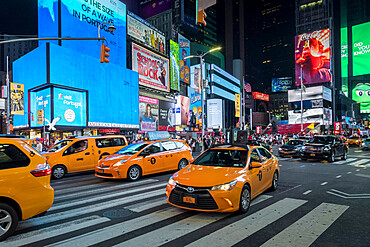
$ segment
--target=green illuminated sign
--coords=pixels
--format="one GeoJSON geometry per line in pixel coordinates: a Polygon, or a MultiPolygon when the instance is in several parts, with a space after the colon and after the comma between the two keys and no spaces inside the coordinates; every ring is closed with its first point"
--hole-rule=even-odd
{"type": "Polygon", "coordinates": [[[370,34],[369,36],[370,30],[370,21],[359,25],[353,26],[352,32],[353,40],[353,76],[363,75],[366,74],[370,74],[370,34]]]}
{"type": "Polygon", "coordinates": [[[360,112],[363,113],[370,113],[370,83],[357,83],[355,87],[353,88],[352,93],[352,99],[357,102],[360,102],[360,112]]]}
{"type": "Polygon", "coordinates": [[[347,31],[347,27],[343,27],[345,28],[341,28],[341,76],[344,77],[348,77],[348,42],[347,31]]]}

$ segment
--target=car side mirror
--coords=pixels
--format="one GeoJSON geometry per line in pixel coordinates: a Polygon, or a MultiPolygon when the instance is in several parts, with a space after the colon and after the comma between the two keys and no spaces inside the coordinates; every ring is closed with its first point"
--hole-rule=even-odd
{"type": "Polygon", "coordinates": [[[189,162],[190,164],[194,162],[195,159],[193,158],[189,160],[189,162]]]}
{"type": "Polygon", "coordinates": [[[262,166],[259,162],[251,162],[250,167],[253,168],[258,168],[262,166]]]}

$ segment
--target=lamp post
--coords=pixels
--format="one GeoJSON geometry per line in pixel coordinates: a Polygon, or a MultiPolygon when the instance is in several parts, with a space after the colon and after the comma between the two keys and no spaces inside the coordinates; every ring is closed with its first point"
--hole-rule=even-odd
{"type": "Polygon", "coordinates": [[[45,143],[45,99],[49,97],[50,97],[50,95],[46,95],[48,96],[43,97],[42,103],[43,107],[43,137],[45,143]]]}
{"type": "Polygon", "coordinates": [[[205,53],[201,55],[191,55],[184,58],[183,58],[184,60],[190,58],[199,58],[200,60],[200,68],[201,86],[201,96],[202,114],[202,139],[201,137],[202,145],[202,152],[204,152],[204,129],[205,124],[204,122],[205,106],[204,108],[205,100],[205,94],[203,76],[203,68],[204,56],[205,56],[209,53],[216,51],[221,50],[221,47],[216,47],[218,48],[214,48],[205,53]]]}
{"type": "Polygon", "coordinates": [[[100,40],[100,34],[101,26],[104,25],[110,24],[110,27],[109,25],[108,29],[111,34],[113,34],[113,33],[116,29],[112,23],[100,23],[98,27],[98,37],[100,40]]]}

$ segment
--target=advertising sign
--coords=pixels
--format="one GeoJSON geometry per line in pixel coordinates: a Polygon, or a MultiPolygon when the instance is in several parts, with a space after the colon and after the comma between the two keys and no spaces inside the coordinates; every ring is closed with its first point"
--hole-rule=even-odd
{"type": "Polygon", "coordinates": [[[139,84],[145,86],[159,90],[166,91],[170,91],[169,74],[169,60],[152,52],[133,43],[132,46],[132,70],[139,72],[139,84]]]}
{"type": "Polygon", "coordinates": [[[170,71],[171,77],[170,75],[171,88],[172,90],[179,91],[180,89],[180,78],[179,59],[179,44],[171,40],[170,41],[170,71]]]}
{"type": "Polygon", "coordinates": [[[87,126],[87,119],[86,108],[87,104],[86,97],[86,92],[82,92],[59,88],[54,88],[54,118],[52,122],[54,121],[56,125],[69,126],[87,126]]]}
{"type": "Polygon", "coordinates": [[[128,11],[127,14],[127,34],[136,39],[146,46],[164,54],[166,53],[166,46],[165,42],[166,40],[163,32],[158,29],[149,23],[133,13],[128,11]]]}
{"type": "Polygon", "coordinates": [[[196,125],[198,125],[200,129],[201,128],[202,122],[202,112],[201,99],[201,95],[200,93],[196,93],[194,88],[189,87],[188,89],[188,93],[190,101],[190,106],[189,113],[191,117],[194,114],[196,121],[196,125]]]}
{"type": "Polygon", "coordinates": [[[260,126],[256,126],[256,134],[261,134],[262,132],[262,127],[260,126]]]}
{"type": "Polygon", "coordinates": [[[360,112],[363,113],[370,113],[370,83],[364,83],[360,82],[355,84],[353,89],[352,92],[352,99],[357,102],[360,102],[360,112]]]}
{"type": "Polygon", "coordinates": [[[370,39],[369,35],[370,29],[370,22],[361,24],[352,27],[353,45],[353,76],[363,75],[366,74],[370,74],[370,69],[369,65],[370,61],[370,39]]]}
{"type": "Polygon", "coordinates": [[[156,131],[157,129],[158,117],[158,99],[151,98],[143,96],[139,96],[139,112],[140,130],[143,131],[156,131]]]}
{"type": "Polygon", "coordinates": [[[42,110],[37,110],[37,124],[39,125],[43,125],[44,117],[44,111],[42,110]]]}
{"type": "MultiPolygon", "coordinates": [[[[307,87],[302,93],[302,100],[309,100],[324,99],[330,102],[332,101],[332,94],[331,89],[327,88],[323,86],[318,86],[314,87],[307,87]]],[[[288,93],[288,102],[296,102],[301,100],[301,93],[300,89],[295,89],[297,90],[289,90],[288,93]]]]}
{"type": "Polygon", "coordinates": [[[223,123],[222,119],[223,113],[223,108],[222,99],[208,99],[207,102],[207,128],[210,129],[218,129],[223,128],[223,123]]]}
{"type": "MultiPolygon", "coordinates": [[[[112,23],[116,29],[112,35],[108,28],[110,25],[104,24],[100,26],[100,34],[107,39],[107,45],[111,49],[109,58],[111,63],[117,64],[126,68],[126,56],[121,54],[126,54],[126,5],[118,0],[38,0],[38,30],[40,38],[49,37],[97,37],[97,32],[98,28],[101,23],[112,23]]],[[[71,41],[63,40],[61,43],[63,47],[72,49],[81,53],[94,57],[99,58],[101,42],[94,40],[71,41]]]]}
{"type": "Polygon", "coordinates": [[[165,130],[171,131],[175,131],[175,105],[173,102],[161,100],[159,102],[159,126],[158,130],[161,131],[167,131],[165,130]]]}
{"type": "Polygon", "coordinates": [[[331,82],[332,78],[330,68],[330,56],[331,52],[330,43],[330,29],[325,29],[323,30],[315,31],[310,33],[306,33],[295,37],[295,77],[296,85],[300,85],[301,81],[301,67],[303,72],[303,80],[304,84],[310,84],[326,82],[331,82]]]}
{"type": "Polygon", "coordinates": [[[194,88],[196,93],[201,93],[201,78],[200,65],[194,65],[190,67],[190,87],[194,88]]]}
{"type": "Polygon", "coordinates": [[[258,92],[254,92],[252,93],[255,100],[256,99],[265,101],[269,101],[269,95],[267,94],[262,93],[258,92]]]}
{"type": "Polygon", "coordinates": [[[235,117],[238,117],[239,119],[240,115],[240,94],[235,94],[235,117]]]}
{"type": "Polygon", "coordinates": [[[348,40],[347,31],[347,27],[343,27],[345,28],[341,28],[341,76],[344,77],[348,77],[348,40]]]}
{"type": "MultiPolygon", "coordinates": [[[[305,123],[319,123],[322,125],[326,124],[326,123],[330,125],[332,122],[332,110],[327,108],[314,108],[310,109],[306,109],[303,111],[303,115],[302,122],[305,123]]],[[[301,114],[300,110],[289,110],[288,113],[289,124],[300,124],[301,122],[301,114]]]]}
{"type": "Polygon", "coordinates": [[[30,92],[29,104],[31,116],[30,119],[31,120],[30,125],[32,127],[41,127],[43,124],[43,114],[45,118],[45,124],[49,123],[51,120],[51,92],[50,88],[48,88],[35,92],[30,92]]]}
{"type": "Polygon", "coordinates": [[[11,106],[11,114],[14,115],[24,115],[24,84],[13,83],[12,82],[10,86],[11,106]]]}
{"type": "Polygon", "coordinates": [[[170,9],[171,9],[171,0],[140,0],[140,16],[145,19],[149,18],[153,16],[161,13],[170,9]]]}
{"type": "Polygon", "coordinates": [[[292,87],[292,78],[290,77],[284,77],[280,78],[272,78],[272,92],[282,92],[290,90],[292,87]]]}
{"type": "Polygon", "coordinates": [[[176,96],[175,115],[175,119],[176,125],[189,125],[190,118],[189,111],[189,107],[190,103],[189,101],[189,97],[188,97],[180,95],[176,96]]]}
{"type": "Polygon", "coordinates": [[[340,135],[341,133],[341,122],[334,122],[334,135],[340,135]]]}
{"type": "Polygon", "coordinates": [[[179,48],[179,52],[180,58],[179,62],[180,70],[180,80],[188,84],[190,83],[190,59],[183,59],[186,57],[190,55],[190,41],[186,38],[180,34],[178,34],[179,48]]]}

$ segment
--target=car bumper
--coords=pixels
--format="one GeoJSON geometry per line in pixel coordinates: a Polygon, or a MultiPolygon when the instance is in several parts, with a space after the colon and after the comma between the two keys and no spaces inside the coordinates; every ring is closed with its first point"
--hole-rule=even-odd
{"type": "Polygon", "coordinates": [[[299,152],[297,151],[279,151],[279,156],[299,156],[299,152]]]}
{"type": "Polygon", "coordinates": [[[95,176],[100,178],[111,179],[125,179],[127,174],[127,171],[126,173],[120,172],[118,168],[116,169],[115,169],[111,167],[103,168],[98,167],[96,168],[95,169],[95,176]]]}
{"type": "Polygon", "coordinates": [[[171,186],[167,185],[166,192],[167,198],[167,202],[172,205],[181,208],[191,210],[209,212],[234,212],[238,210],[239,206],[240,195],[241,189],[237,187],[230,191],[211,191],[199,193],[197,192],[191,193],[187,193],[176,188],[171,186]],[[183,198],[189,196],[195,198],[195,203],[185,203],[183,198]]]}
{"type": "Polygon", "coordinates": [[[330,154],[331,153],[312,153],[302,152],[301,154],[301,158],[312,159],[325,159],[329,158],[330,154]]]}
{"type": "Polygon", "coordinates": [[[28,205],[24,207],[23,208],[21,204],[22,214],[22,220],[25,220],[43,213],[50,209],[53,204],[54,200],[54,190],[50,185],[48,186],[42,188],[44,188],[42,191],[38,191],[34,198],[32,205],[28,205]]]}

